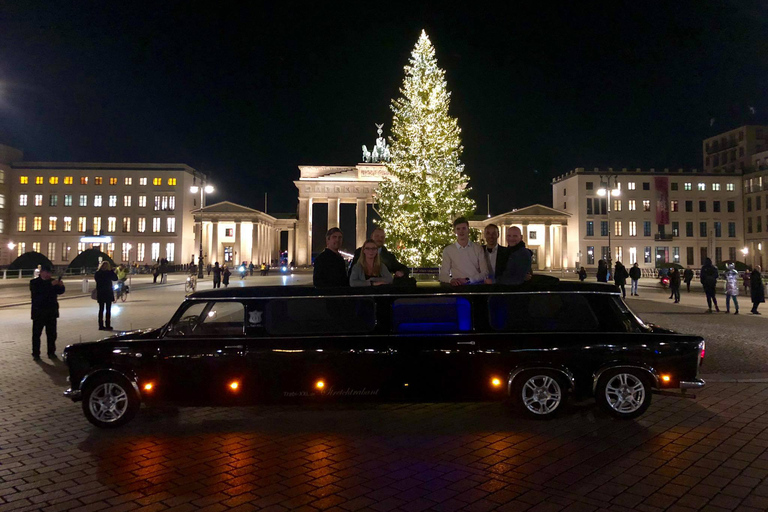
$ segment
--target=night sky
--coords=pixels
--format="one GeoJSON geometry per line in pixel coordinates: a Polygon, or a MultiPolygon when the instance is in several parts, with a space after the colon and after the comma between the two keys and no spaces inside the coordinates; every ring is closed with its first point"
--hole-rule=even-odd
{"type": "Polygon", "coordinates": [[[464,161],[479,213],[486,213],[486,194],[490,192],[492,214],[535,203],[551,204],[550,179],[576,167],[701,167],[701,139],[742,124],[768,120],[768,8],[764,2],[574,2],[547,8],[548,2],[509,2],[509,8],[489,2],[271,2],[159,2],[3,2],[0,18],[0,142],[23,149],[29,161],[175,162],[190,165],[210,174],[218,190],[212,200],[229,200],[263,210],[264,191],[269,193],[269,212],[296,212],[298,165],[354,165],[360,161],[360,145],[373,146],[377,121],[391,127],[390,100],[398,95],[406,62],[422,28],[431,38],[452,92],[451,112],[463,129],[464,161]]]}

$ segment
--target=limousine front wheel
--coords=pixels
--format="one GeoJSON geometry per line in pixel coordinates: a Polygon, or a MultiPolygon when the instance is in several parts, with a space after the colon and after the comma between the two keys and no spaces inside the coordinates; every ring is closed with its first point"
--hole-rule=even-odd
{"type": "Polygon", "coordinates": [[[108,374],[96,378],[86,386],[83,396],[83,410],[88,421],[100,428],[113,428],[123,425],[132,419],[139,408],[139,399],[130,383],[124,377],[114,374],[108,374]]]}
{"type": "Polygon", "coordinates": [[[561,376],[555,372],[546,370],[538,370],[525,373],[514,379],[512,399],[521,410],[530,416],[539,419],[552,418],[558,411],[562,409],[565,402],[565,388],[561,376]]]}
{"type": "Polygon", "coordinates": [[[630,369],[607,370],[600,378],[597,384],[595,394],[596,402],[613,415],[620,418],[629,419],[642,415],[648,408],[651,402],[651,387],[648,377],[639,371],[630,369]]]}

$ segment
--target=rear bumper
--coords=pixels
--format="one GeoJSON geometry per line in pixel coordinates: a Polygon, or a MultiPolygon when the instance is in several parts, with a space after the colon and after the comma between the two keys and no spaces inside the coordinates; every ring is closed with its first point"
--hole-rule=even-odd
{"type": "Polygon", "coordinates": [[[63,393],[65,397],[69,398],[74,402],[80,401],[82,399],[82,395],[80,390],[74,390],[70,389],[68,389],[63,393]]]}
{"type": "Polygon", "coordinates": [[[704,387],[707,383],[702,379],[697,378],[692,381],[680,381],[679,385],[680,389],[686,390],[687,389],[700,389],[704,387]]]}

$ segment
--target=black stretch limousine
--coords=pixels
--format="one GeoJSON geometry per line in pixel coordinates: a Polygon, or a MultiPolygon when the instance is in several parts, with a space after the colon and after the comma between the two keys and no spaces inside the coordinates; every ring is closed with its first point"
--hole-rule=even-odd
{"type": "Polygon", "coordinates": [[[569,396],[592,396],[613,415],[623,418],[637,417],[649,407],[653,391],[697,389],[705,384],[697,375],[704,356],[705,340],[645,324],[629,310],[613,285],[564,282],[537,275],[532,281],[518,287],[476,286],[458,289],[385,287],[322,291],[309,287],[252,287],[199,292],[187,297],[168,324],[158,329],[122,333],[96,342],[73,344],[64,350],[72,387],[64,395],[82,403],[86,419],[100,427],[114,427],[130,421],[143,402],[185,405],[232,405],[277,400],[322,401],[345,399],[431,400],[438,399],[467,400],[508,399],[531,417],[547,418],[561,410],[569,396]]]}

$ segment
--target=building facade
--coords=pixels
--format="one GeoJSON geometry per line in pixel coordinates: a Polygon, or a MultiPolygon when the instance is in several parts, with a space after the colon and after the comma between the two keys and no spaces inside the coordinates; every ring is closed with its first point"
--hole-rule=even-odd
{"type": "Polygon", "coordinates": [[[753,155],[751,165],[743,177],[744,211],[745,243],[745,262],[750,265],[760,265],[764,270],[768,259],[768,150],[753,155]]]}
{"type": "Polygon", "coordinates": [[[677,263],[683,266],[699,267],[708,256],[715,262],[744,259],[741,251],[744,247],[742,187],[741,169],[709,172],[693,169],[592,169],[578,168],[552,180],[553,207],[569,214],[566,258],[575,266],[596,267],[598,260],[602,259],[630,264],[637,262],[640,267],[653,268],[662,263],[677,263]],[[617,195],[601,195],[601,189],[619,191],[617,195]]]}
{"type": "Polygon", "coordinates": [[[705,173],[714,172],[727,172],[734,173],[738,171],[745,172],[752,164],[752,157],[757,153],[768,150],[768,126],[754,125],[745,125],[706,139],[702,143],[703,157],[703,169],[705,173]]]}

